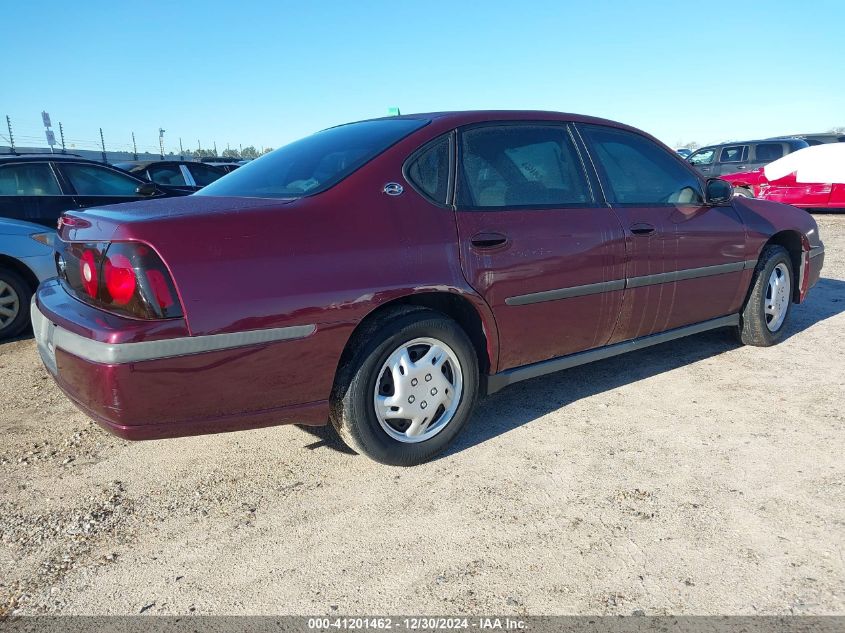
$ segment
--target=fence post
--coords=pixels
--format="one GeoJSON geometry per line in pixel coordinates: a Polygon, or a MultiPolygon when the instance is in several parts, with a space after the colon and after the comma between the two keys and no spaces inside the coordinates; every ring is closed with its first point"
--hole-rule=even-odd
{"type": "Polygon", "coordinates": [[[135,137],[134,132],[132,132],[133,152],[133,160],[137,161],[138,159],[137,149],[135,137]]]}
{"type": "Polygon", "coordinates": [[[160,153],[160,156],[161,160],[165,160],[164,159],[163,138],[165,131],[163,128],[159,128],[160,153]]]}
{"type": "Polygon", "coordinates": [[[180,153],[180,160],[184,160],[184,153],[181,136],[179,139],[180,153]]]}
{"type": "Polygon", "coordinates": [[[65,154],[66,152],[65,141],[63,131],[63,127],[62,122],[59,122],[60,140],[61,138],[62,152],[60,153],[65,154]]]}
{"type": "Polygon", "coordinates": [[[11,153],[16,153],[15,149],[14,140],[11,122],[9,115],[6,115],[7,129],[8,129],[10,145],[11,153]]]}
{"type": "Polygon", "coordinates": [[[106,148],[105,150],[104,138],[102,128],[99,129],[101,138],[102,157],[102,161],[105,165],[107,163],[106,148]]]}

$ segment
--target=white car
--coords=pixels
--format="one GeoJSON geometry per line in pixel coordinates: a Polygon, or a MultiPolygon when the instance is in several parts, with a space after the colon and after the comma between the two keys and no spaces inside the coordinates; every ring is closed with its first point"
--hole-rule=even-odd
{"type": "Polygon", "coordinates": [[[53,242],[56,233],[41,225],[14,219],[0,218],[0,340],[11,338],[21,333],[30,323],[29,306],[32,295],[40,282],[56,276],[53,242]]]}

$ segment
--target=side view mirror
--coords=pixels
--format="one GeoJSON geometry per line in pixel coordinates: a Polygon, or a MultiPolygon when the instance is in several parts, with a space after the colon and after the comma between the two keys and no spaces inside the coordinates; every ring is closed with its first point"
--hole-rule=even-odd
{"type": "Polygon", "coordinates": [[[711,178],[706,181],[705,198],[706,203],[710,205],[721,205],[730,203],[733,195],[733,186],[728,182],[718,178],[711,178]]]}
{"type": "Polygon", "coordinates": [[[155,184],[151,182],[143,183],[136,188],[136,193],[142,196],[148,197],[155,195],[160,192],[159,191],[155,184]]]}

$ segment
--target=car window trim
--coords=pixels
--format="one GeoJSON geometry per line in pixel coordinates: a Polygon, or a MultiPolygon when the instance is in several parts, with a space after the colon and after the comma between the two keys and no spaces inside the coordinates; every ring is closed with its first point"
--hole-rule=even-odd
{"type": "Polygon", "coordinates": [[[747,161],[750,153],[748,144],[740,144],[728,143],[721,146],[719,152],[719,157],[717,162],[720,164],[726,164],[728,165],[739,164],[747,161]],[[727,148],[741,147],[742,149],[740,160],[736,161],[722,161],[722,154],[727,148]]]}
{"type": "MultiPolygon", "coordinates": [[[[595,153],[590,141],[581,131],[582,127],[590,126],[608,129],[637,136],[653,144],[679,162],[698,184],[700,197],[702,201],[700,204],[690,203],[658,202],[638,202],[634,203],[624,202],[612,202],[606,198],[608,206],[612,208],[624,208],[645,207],[664,208],[682,206],[705,206],[705,178],[690,164],[675,152],[662,146],[658,142],[642,133],[629,129],[596,123],[583,123],[577,122],[573,125],[583,139],[586,150],[597,173],[603,191],[608,190],[612,191],[608,178],[600,161],[595,157],[595,153]]],[[[708,148],[699,148],[703,150],[708,148]]]]}
{"type": "Polygon", "coordinates": [[[456,177],[453,204],[456,211],[492,212],[509,211],[534,211],[594,208],[603,208],[607,204],[599,199],[604,198],[603,193],[599,194],[596,190],[585,160],[581,153],[581,149],[573,133],[574,121],[522,119],[518,120],[504,120],[476,122],[458,127],[456,131],[456,177]],[[559,127],[563,128],[570,140],[581,167],[581,172],[587,186],[587,192],[593,200],[581,203],[516,205],[511,205],[499,207],[459,205],[457,199],[458,185],[463,178],[462,159],[462,146],[461,137],[464,132],[480,128],[497,127],[559,127]]]}

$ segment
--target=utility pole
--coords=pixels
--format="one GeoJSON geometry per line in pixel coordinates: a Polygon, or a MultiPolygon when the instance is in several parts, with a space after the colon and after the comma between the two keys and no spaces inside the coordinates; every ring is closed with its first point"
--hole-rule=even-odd
{"type": "Polygon", "coordinates": [[[161,160],[164,160],[163,137],[164,137],[165,130],[163,128],[159,128],[159,132],[160,152],[160,156],[161,160]]]}
{"type": "Polygon", "coordinates": [[[179,139],[180,153],[180,160],[184,160],[184,153],[181,136],[179,139]]]}
{"type": "Polygon", "coordinates": [[[135,136],[133,131],[132,133],[133,153],[133,160],[137,161],[138,159],[136,141],[135,136]]]}
{"type": "Polygon", "coordinates": [[[214,152],[214,156],[217,156],[217,150],[216,141],[214,141],[213,144],[214,152]]]}
{"type": "Polygon", "coordinates": [[[65,140],[63,132],[63,127],[62,122],[59,122],[60,140],[61,138],[62,152],[60,153],[64,154],[66,153],[65,140]]]}
{"type": "Polygon", "coordinates": [[[9,115],[6,115],[7,129],[8,129],[10,145],[11,153],[16,153],[15,150],[14,138],[13,135],[11,121],[9,115]]]}
{"type": "Polygon", "coordinates": [[[104,138],[102,128],[99,129],[101,138],[102,156],[102,161],[104,164],[107,163],[106,151],[104,142],[104,138]]]}

